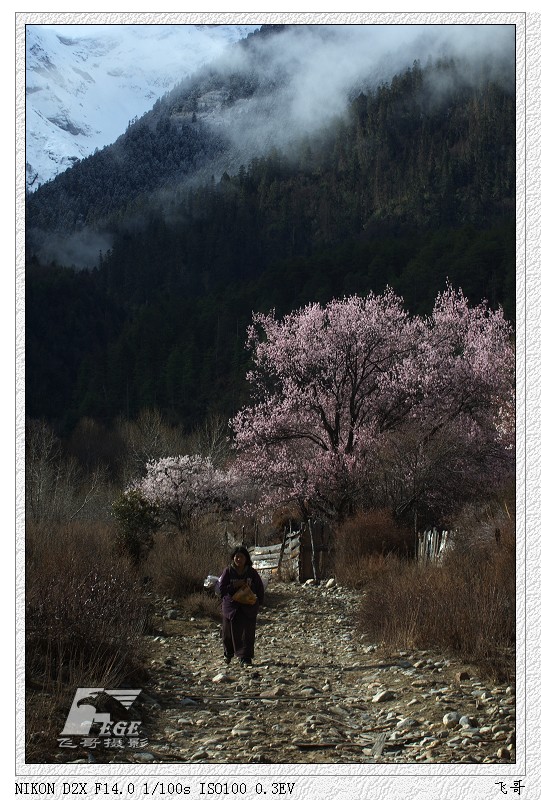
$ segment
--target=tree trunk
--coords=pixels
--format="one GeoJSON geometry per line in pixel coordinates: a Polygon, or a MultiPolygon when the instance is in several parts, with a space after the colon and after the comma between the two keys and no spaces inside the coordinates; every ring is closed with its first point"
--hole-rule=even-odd
{"type": "Polygon", "coordinates": [[[314,540],[312,524],[311,518],[308,521],[308,526],[310,537],[311,549],[312,567],[313,577],[316,584],[319,584],[319,576],[318,572],[316,554],[314,540]]]}

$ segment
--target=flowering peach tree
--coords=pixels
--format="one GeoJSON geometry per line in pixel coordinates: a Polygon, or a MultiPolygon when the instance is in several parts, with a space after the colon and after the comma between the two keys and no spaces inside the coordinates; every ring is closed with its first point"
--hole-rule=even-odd
{"type": "Polygon", "coordinates": [[[259,488],[263,505],[297,500],[302,510],[315,509],[331,518],[343,516],[374,500],[385,484],[398,486],[401,509],[454,501],[475,487],[482,487],[488,475],[494,483],[506,477],[512,467],[511,437],[502,435],[502,408],[508,410],[513,391],[514,361],[511,330],[500,311],[492,311],[484,304],[471,308],[462,293],[449,287],[437,298],[431,317],[422,318],[409,315],[393,291],[335,300],[324,306],[313,303],[278,320],[274,314],[255,314],[247,341],[254,365],[247,377],[252,389],[251,402],[232,419],[237,472],[259,488]],[[408,449],[390,457],[400,444],[408,449]],[[445,471],[454,476],[453,481],[442,480],[445,471]],[[432,473],[436,466],[444,472],[432,473]]]}
{"type": "Polygon", "coordinates": [[[134,491],[161,514],[163,519],[173,523],[180,529],[184,529],[194,515],[225,507],[230,503],[231,489],[233,482],[228,473],[215,468],[210,460],[199,455],[174,456],[151,461],[146,466],[146,474],[132,485],[128,491],[134,491]]]}

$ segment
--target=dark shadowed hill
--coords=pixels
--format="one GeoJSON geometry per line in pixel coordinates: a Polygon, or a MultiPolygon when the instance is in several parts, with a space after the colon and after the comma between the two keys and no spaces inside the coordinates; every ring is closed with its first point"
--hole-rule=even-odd
{"type": "MultiPolygon", "coordinates": [[[[69,427],[84,415],[107,420],[151,405],[189,426],[198,422],[212,409],[231,416],[244,399],[245,331],[253,310],[276,308],[279,314],[306,303],[393,285],[413,312],[427,312],[448,278],[475,303],[484,298],[513,317],[515,261],[515,102],[512,78],[503,80],[492,64],[478,62],[474,71],[452,57],[421,65],[416,61],[373,87],[350,81],[342,105],[321,109],[319,124],[313,125],[314,106],[307,103],[312,121],[303,134],[292,105],[292,75],[273,54],[274,43],[292,32],[263,29],[238,46],[238,62],[212,66],[179,86],[125,132],[117,142],[80,163],[34,193],[27,205],[28,261],[26,309],[27,372],[27,411],[31,417],[45,417],[69,427]],[[253,143],[268,138],[258,154],[253,143]]],[[[295,85],[295,103],[301,102],[303,87],[295,85]]]]}

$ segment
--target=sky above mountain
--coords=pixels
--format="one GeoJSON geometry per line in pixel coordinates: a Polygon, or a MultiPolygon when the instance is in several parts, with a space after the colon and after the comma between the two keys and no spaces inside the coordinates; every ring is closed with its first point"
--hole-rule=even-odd
{"type": "Polygon", "coordinates": [[[248,25],[27,25],[26,30],[26,141],[27,185],[34,188],[98,149],[116,140],[125,130],[130,120],[148,111],[157,99],[188,75],[221,56],[231,44],[260,26],[248,25]]]}

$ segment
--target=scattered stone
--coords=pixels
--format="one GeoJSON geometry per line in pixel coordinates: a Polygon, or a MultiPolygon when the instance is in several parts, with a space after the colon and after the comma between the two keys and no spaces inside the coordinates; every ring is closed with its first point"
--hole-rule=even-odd
{"type": "Polygon", "coordinates": [[[260,697],[265,698],[273,698],[280,697],[285,695],[285,690],[279,686],[278,686],[269,690],[265,690],[260,693],[260,697]]]}
{"type": "Polygon", "coordinates": [[[141,751],[135,751],[133,755],[134,760],[138,762],[145,763],[152,762],[156,760],[154,754],[149,752],[141,751]]]}
{"type": "Polygon", "coordinates": [[[191,760],[201,760],[208,759],[209,757],[209,753],[205,750],[200,750],[196,752],[191,756],[191,760]]]}
{"type": "Polygon", "coordinates": [[[418,727],[420,723],[416,718],[406,717],[399,721],[396,726],[398,729],[402,729],[418,727]]]}
{"type": "MultiPolygon", "coordinates": [[[[225,668],[218,627],[205,617],[191,618],[181,614],[167,636],[147,637],[149,679],[144,686],[151,696],[139,695],[145,710],[145,735],[153,752],[131,750],[111,752],[109,760],[156,763],[268,764],[293,763],[384,763],[388,764],[509,763],[516,759],[514,689],[467,677],[459,662],[443,658],[440,653],[407,650],[374,656],[379,647],[357,628],[356,610],[361,593],[324,582],[316,591],[313,579],[306,584],[282,584],[274,602],[262,607],[257,634],[254,670],[243,670],[236,658],[225,668]],[[317,596],[317,615],[312,604],[317,596]]],[[[160,599],[156,606],[156,627],[175,606],[160,599]]]]}
{"type": "Polygon", "coordinates": [[[252,737],[253,732],[250,728],[236,727],[231,730],[231,735],[234,736],[252,737]]]}
{"type": "Polygon", "coordinates": [[[373,696],[372,701],[374,703],[386,702],[387,701],[394,700],[396,696],[395,693],[389,690],[384,690],[373,696]]]}

